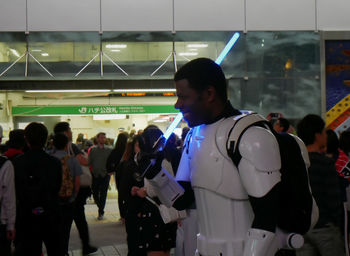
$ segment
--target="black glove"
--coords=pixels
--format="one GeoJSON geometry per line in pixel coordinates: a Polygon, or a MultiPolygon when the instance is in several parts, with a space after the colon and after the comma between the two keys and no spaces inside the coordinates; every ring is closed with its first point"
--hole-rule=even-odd
{"type": "Polygon", "coordinates": [[[140,173],[144,173],[144,176],[148,179],[152,179],[160,172],[162,168],[161,165],[164,158],[164,151],[160,151],[153,154],[145,154],[140,156],[140,160],[138,160],[138,165],[140,169],[140,173]]]}

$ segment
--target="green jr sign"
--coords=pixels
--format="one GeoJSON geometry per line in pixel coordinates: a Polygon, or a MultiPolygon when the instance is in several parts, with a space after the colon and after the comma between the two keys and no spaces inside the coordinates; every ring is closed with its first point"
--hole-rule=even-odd
{"type": "Polygon", "coordinates": [[[48,115],[90,115],[123,114],[159,114],[178,113],[178,110],[175,109],[173,105],[155,105],[133,106],[105,106],[102,105],[98,106],[18,106],[12,107],[12,116],[25,116],[48,115]]]}

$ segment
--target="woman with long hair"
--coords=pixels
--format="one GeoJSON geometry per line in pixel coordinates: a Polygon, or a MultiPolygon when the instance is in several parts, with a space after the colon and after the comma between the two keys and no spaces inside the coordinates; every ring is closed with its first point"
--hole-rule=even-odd
{"type": "Polygon", "coordinates": [[[138,173],[138,167],[136,161],[136,157],[140,150],[139,144],[141,141],[141,135],[137,135],[127,142],[126,149],[123,155],[120,163],[117,168],[118,189],[118,198],[120,211],[125,220],[125,224],[127,236],[128,252],[128,256],[146,256],[146,248],[140,247],[139,228],[141,224],[140,213],[143,206],[143,199],[132,195],[131,194],[132,187],[142,187],[144,184],[142,179],[135,179],[138,173]]]}
{"type": "MultiPolygon", "coordinates": [[[[114,173],[115,181],[117,190],[119,191],[119,181],[117,177],[118,176],[117,171],[117,167],[119,164],[124,153],[126,146],[128,137],[128,133],[124,132],[123,132],[118,135],[116,143],[114,148],[110,154],[107,159],[106,167],[108,172],[110,173],[114,173]]],[[[121,207],[119,198],[118,199],[118,203],[121,219],[123,220],[125,217],[121,211],[121,207]]],[[[119,193],[118,192],[118,197],[119,197],[119,193]]]]}

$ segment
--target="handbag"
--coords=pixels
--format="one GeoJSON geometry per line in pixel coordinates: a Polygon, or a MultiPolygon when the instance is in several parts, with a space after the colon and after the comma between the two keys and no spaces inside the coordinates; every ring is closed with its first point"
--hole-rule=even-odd
{"type": "Polygon", "coordinates": [[[83,187],[90,187],[92,183],[92,176],[90,171],[89,166],[80,166],[82,167],[82,171],[83,171],[80,177],[80,186],[83,187]]]}
{"type": "Polygon", "coordinates": [[[181,220],[187,217],[186,211],[184,210],[179,211],[177,210],[173,207],[167,207],[163,204],[158,204],[152,199],[148,196],[146,196],[146,199],[156,206],[159,210],[161,216],[164,223],[166,224],[178,221],[179,220],[181,220]]]}

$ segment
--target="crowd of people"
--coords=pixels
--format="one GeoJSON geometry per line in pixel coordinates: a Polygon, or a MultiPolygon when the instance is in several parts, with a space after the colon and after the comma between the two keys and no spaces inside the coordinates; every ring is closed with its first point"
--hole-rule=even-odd
{"type": "MultiPolygon", "coordinates": [[[[78,135],[77,144],[72,143],[72,132],[68,122],[60,122],[56,124],[52,135],[48,137],[48,131],[44,124],[32,122],[24,130],[16,129],[10,132],[9,139],[5,144],[0,161],[1,168],[0,175],[0,181],[2,185],[0,190],[1,206],[0,255],[42,255],[44,243],[48,255],[68,255],[69,241],[72,222],[74,221],[79,232],[82,244],[82,254],[86,255],[96,252],[98,248],[90,244],[88,224],[86,220],[84,206],[88,197],[92,196],[98,209],[97,220],[102,220],[111,176],[115,177],[118,194],[118,202],[121,219],[125,224],[128,235],[127,239],[130,250],[130,255],[137,255],[146,254],[148,247],[154,250],[168,251],[175,245],[176,229],[176,223],[169,225],[171,229],[164,228],[159,215],[151,218],[147,228],[143,227],[145,233],[141,239],[139,230],[146,220],[139,221],[141,215],[150,217],[152,212],[156,213],[158,208],[151,204],[140,193],[136,193],[137,188],[145,192],[143,180],[136,179],[134,174],[138,172],[137,163],[137,156],[144,144],[141,132],[135,133],[120,132],[116,140],[114,148],[107,141],[105,133],[99,133],[89,141],[78,135]],[[157,220],[160,233],[158,241],[152,243],[149,240],[150,231],[155,232],[152,222],[157,220]],[[164,236],[171,238],[169,242],[164,236]]],[[[181,155],[181,140],[172,134],[164,150],[164,157],[175,174],[181,155]]]]}
{"type": "MultiPolygon", "coordinates": [[[[173,134],[161,150],[154,151],[155,142],[163,134],[157,126],[149,125],[143,131],[118,134],[114,147],[109,144],[105,133],[99,132],[93,140],[87,140],[79,134],[76,144],[72,143],[72,132],[68,122],[60,122],[55,125],[53,135],[48,138],[48,131],[44,124],[32,122],[23,130],[18,129],[11,131],[3,154],[0,158],[0,200],[1,204],[0,255],[11,255],[13,246],[15,255],[42,255],[44,242],[47,255],[68,256],[70,230],[74,220],[81,238],[83,255],[94,253],[98,248],[91,245],[84,208],[87,198],[92,194],[97,207],[97,219],[102,221],[111,177],[115,177],[120,215],[127,233],[128,256],[168,256],[173,247],[177,256],[193,256],[198,248],[200,255],[214,255],[217,251],[226,256],[229,250],[244,251],[244,255],[270,256],[269,251],[277,226],[273,213],[267,206],[274,209],[278,196],[280,177],[277,167],[281,167],[279,152],[274,155],[269,153],[271,148],[258,148],[253,153],[276,157],[276,164],[270,164],[265,173],[261,174],[262,165],[255,160],[259,156],[246,156],[242,149],[241,162],[235,169],[251,171],[251,178],[276,175],[275,181],[263,183],[261,194],[250,187],[240,172],[242,181],[221,180],[217,187],[226,184],[233,185],[217,189],[215,185],[218,180],[214,173],[221,170],[210,168],[207,173],[211,179],[205,181],[198,174],[197,165],[206,170],[206,163],[218,161],[222,155],[216,155],[218,151],[198,152],[194,147],[212,149],[216,147],[210,143],[219,141],[215,137],[224,124],[219,122],[241,114],[238,110],[234,109],[227,99],[225,78],[219,66],[210,60],[202,58],[191,62],[179,71],[175,77],[178,99],[175,105],[183,114],[190,127],[199,127],[203,130],[184,128],[181,138],[173,134]],[[225,236],[231,227],[227,225],[225,230],[216,227],[213,223],[225,225],[227,220],[209,218],[212,214],[218,217],[221,210],[211,206],[217,204],[237,212],[235,226],[240,224],[242,213],[255,213],[253,224],[249,223],[247,234],[239,234],[237,239],[243,239],[246,246],[232,247],[234,238],[225,236]],[[167,170],[160,183],[167,182],[176,177],[175,183],[182,186],[183,193],[177,198],[172,208],[165,207],[180,216],[172,219],[164,217],[160,192],[163,188],[155,183],[159,170],[167,170]],[[239,188],[247,187],[238,201],[236,197],[237,191],[231,192],[234,183],[239,188]],[[215,232],[222,237],[221,241],[207,238],[215,232]],[[192,172],[180,172],[181,167],[192,168],[192,172]],[[206,157],[210,160],[192,158],[191,154],[206,157]],[[197,79],[208,79],[208,85],[204,86],[202,81],[197,79]],[[186,215],[181,215],[180,209],[186,209],[186,215]],[[205,233],[197,237],[198,232],[205,233]]],[[[296,250],[279,250],[276,255],[321,256],[344,255],[349,243],[343,239],[347,236],[347,202],[349,198],[350,160],[350,131],[345,131],[339,136],[332,131],[327,131],[323,120],[319,115],[308,114],[296,124],[296,129],[280,114],[272,113],[267,118],[269,125],[242,131],[246,135],[239,143],[255,139],[257,145],[268,145],[260,142],[262,138],[273,146],[277,145],[273,133],[285,134],[294,133],[303,141],[302,145],[306,150],[302,156],[308,169],[310,187],[319,211],[318,221],[314,227],[304,235],[304,245],[296,250]]],[[[227,170],[233,172],[233,163],[229,162],[227,170]]],[[[222,174],[232,178],[232,172],[222,174]]],[[[254,181],[259,186],[260,179],[254,181]]]]}

